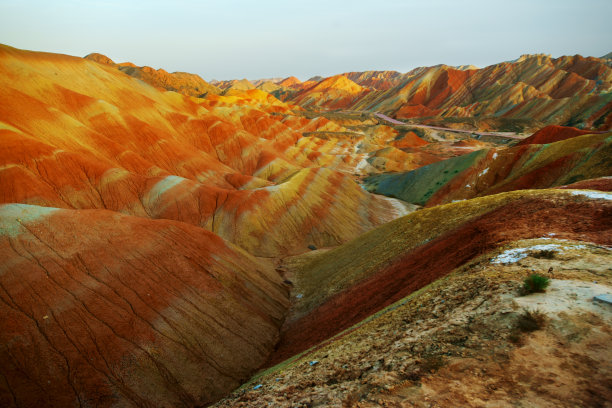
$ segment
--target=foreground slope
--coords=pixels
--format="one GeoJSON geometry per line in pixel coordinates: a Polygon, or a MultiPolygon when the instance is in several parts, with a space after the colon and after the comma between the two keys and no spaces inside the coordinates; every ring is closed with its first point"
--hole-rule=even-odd
{"type": "Polygon", "coordinates": [[[417,211],[369,232],[346,244],[308,260],[298,266],[295,273],[294,304],[284,327],[279,347],[271,362],[278,362],[325,340],[369,316],[373,313],[449,273],[455,268],[483,253],[515,240],[541,237],[550,234],[562,239],[576,239],[607,245],[612,244],[612,203],[610,194],[577,190],[526,190],[500,194],[438,206],[417,211]]]}
{"type": "Polygon", "coordinates": [[[449,275],[404,298],[327,342],[297,357],[263,373],[216,405],[220,407],[294,406],[358,407],[371,408],[383,406],[400,407],[561,407],[565,408],[606,406],[612,398],[612,353],[609,346],[612,323],[612,309],[609,305],[592,301],[594,296],[612,292],[612,250],[586,242],[558,240],[551,236],[545,238],[514,241],[499,249],[484,253],[457,268],[449,275]],[[551,267],[553,271],[551,286],[543,293],[520,296],[520,287],[527,271],[547,272],[551,267]]]}
{"type": "Polygon", "coordinates": [[[273,269],[203,229],[179,222],[128,216],[105,210],[69,210],[16,204],[0,205],[0,322],[1,364],[0,405],[61,407],[78,406],[164,406],[191,407],[213,402],[246,379],[266,358],[277,340],[278,330],[288,305],[286,289],[273,269]]]}

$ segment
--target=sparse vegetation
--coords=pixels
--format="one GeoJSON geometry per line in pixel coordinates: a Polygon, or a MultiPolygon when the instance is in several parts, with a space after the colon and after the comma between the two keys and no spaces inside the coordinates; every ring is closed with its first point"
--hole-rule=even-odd
{"type": "Polygon", "coordinates": [[[541,250],[531,254],[532,257],[540,259],[554,259],[556,254],[554,250],[541,250]]]}
{"type": "Polygon", "coordinates": [[[533,293],[544,292],[547,287],[549,286],[550,282],[550,278],[540,274],[534,273],[525,278],[523,282],[522,290],[522,294],[525,295],[533,293]]]}
{"type": "Polygon", "coordinates": [[[510,341],[514,343],[519,343],[521,340],[521,334],[531,332],[542,329],[544,327],[546,320],[546,315],[542,312],[538,310],[530,310],[524,309],[522,313],[519,315],[514,328],[509,337],[510,341]]]}
{"type": "Polygon", "coordinates": [[[517,328],[522,332],[532,332],[540,329],[544,326],[546,319],[546,315],[542,312],[538,310],[529,310],[525,309],[519,316],[517,323],[517,328]]]}

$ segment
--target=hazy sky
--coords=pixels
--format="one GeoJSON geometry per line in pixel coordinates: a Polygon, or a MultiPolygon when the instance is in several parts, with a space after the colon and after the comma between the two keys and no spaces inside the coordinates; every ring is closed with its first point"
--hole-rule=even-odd
{"type": "Polygon", "coordinates": [[[601,56],[612,51],[612,0],[404,0],[360,0],[344,1],[322,0],[297,1],[235,0],[213,1],[179,0],[170,1],[152,0],[143,1],[117,0],[0,0],[0,42],[20,48],[83,56],[91,52],[100,52],[119,62],[129,61],[171,71],[185,71],[199,74],[205,79],[257,78],[295,76],[303,80],[315,75],[325,76],[350,71],[391,69],[405,72],[415,67],[444,63],[450,65],[474,64],[480,67],[516,58],[525,53],[548,53],[554,56],[567,55],[601,56]]]}

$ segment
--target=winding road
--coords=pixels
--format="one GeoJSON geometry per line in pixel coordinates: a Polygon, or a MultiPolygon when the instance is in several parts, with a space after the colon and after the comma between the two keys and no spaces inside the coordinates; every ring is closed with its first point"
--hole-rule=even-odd
{"type": "Polygon", "coordinates": [[[468,130],[448,128],[417,124],[411,124],[405,123],[389,117],[388,116],[378,112],[375,112],[374,115],[379,118],[392,124],[397,125],[404,125],[414,127],[445,131],[452,132],[469,134],[473,134],[483,136],[495,136],[507,138],[518,139],[522,139],[526,136],[520,136],[514,133],[510,132],[484,132],[468,130]]]}

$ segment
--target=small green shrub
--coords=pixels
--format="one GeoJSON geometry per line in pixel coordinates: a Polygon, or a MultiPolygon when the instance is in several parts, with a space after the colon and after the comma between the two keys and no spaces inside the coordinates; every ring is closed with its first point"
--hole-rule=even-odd
{"type": "Polygon", "coordinates": [[[530,275],[524,279],[523,284],[522,290],[524,294],[528,294],[538,292],[544,292],[547,287],[549,286],[550,282],[550,278],[540,274],[535,273],[530,275]]]}

